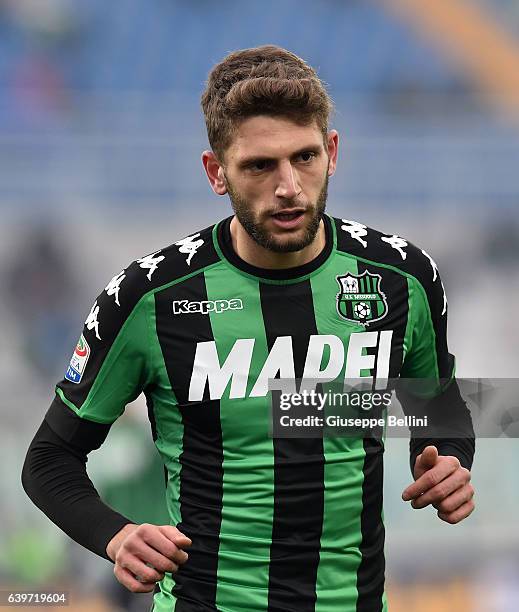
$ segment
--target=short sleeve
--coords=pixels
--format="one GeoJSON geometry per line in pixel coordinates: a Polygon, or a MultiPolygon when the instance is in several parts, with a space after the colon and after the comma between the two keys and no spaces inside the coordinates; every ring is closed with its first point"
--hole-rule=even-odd
{"type": "Polygon", "coordinates": [[[132,278],[132,266],[112,278],[103,291],[94,302],[86,318],[84,326],[63,378],[56,386],[56,400],[75,412],[79,417],[103,424],[111,424],[123,413],[125,406],[136,398],[150,381],[148,306],[150,299],[140,291],[132,278]]]}
{"type": "Polygon", "coordinates": [[[435,395],[440,393],[448,386],[455,374],[455,357],[448,351],[447,336],[447,300],[445,290],[435,263],[426,253],[425,255],[430,261],[430,267],[425,267],[419,279],[413,276],[409,282],[409,328],[407,332],[409,346],[405,356],[400,376],[405,379],[422,379],[428,381],[429,395],[435,395]]]}

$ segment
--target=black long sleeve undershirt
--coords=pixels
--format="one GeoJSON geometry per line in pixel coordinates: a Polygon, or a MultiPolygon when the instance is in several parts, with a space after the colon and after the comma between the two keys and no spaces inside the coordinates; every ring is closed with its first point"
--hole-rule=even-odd
{"type": "Polygon", "coordinates": [[[410,464],[411,472],[414,476],[414,467],[417,456],[429,445],[437,446],[439,455],[454,456],[458,458],[462,466],[470,470],[472,466],[475,449],[475,437],[470,413],[462,397],[455,378],[442,394],[430,400],[422,401],[411,397],[401,390],[397,392],[398,397],[406,414],[427,415],[430,425],[428,429],[411,429],[410,448],[410,464]],[[428,431],[433,433],[426,437],[428,431]]]}
{"type": "Polygon", "coordinates": [[[103,503],[86,470],[87,454],[100,446],[108,434],[109,426],[95,423],[79,418],[69,409],[62,406],[55,400],[35,435],[28,450],[22,472],[22,485],[29,497],[53,522],[78,543],[100,556],[111,561],[106,553],[106,545],[121,528],[132,521],[103,503]],[[56,433],[49,423],[53,424],[64,437],[56,433]]]}

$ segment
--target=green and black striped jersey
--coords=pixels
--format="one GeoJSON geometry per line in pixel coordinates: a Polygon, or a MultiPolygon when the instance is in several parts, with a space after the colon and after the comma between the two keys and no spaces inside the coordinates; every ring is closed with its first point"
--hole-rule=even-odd
{"type": "Polygon", "coordinates": [[[313,261],[299,267],[282,270],[265,270],[246,263],[233,251],[230,233],[230,217],[132,263],[110,281],[91,309],[65,377],[57,386],[57,400],[84,420],[112,424],[142,391],[146,396],[154,441],[167,469],[167,502],[171,522],[192,539],[189,560],[174,576],[167,573],[154,597],[154,612],[217,610],[224,612],[375,612],[387,609],[384,591],[384,529],[382,509],[383,441],[367,438],[272,438],[269,378],[309,378],[336,380],[368,375],[383,379],[401,376],[439,380],[453,377],[454,363],[446,344],[447,303],[437,267],[429,255],[396,235],[386,235],[359,223],[323,215],[327,245],[313,261]]]}

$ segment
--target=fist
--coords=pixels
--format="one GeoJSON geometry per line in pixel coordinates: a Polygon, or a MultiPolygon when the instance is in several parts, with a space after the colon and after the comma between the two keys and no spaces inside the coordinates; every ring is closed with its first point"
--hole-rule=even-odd
{"type": "Polygon", "coordinates": [[[136,593],[150,592],[154,590],[156,582],[163,579],[165,572],[175,573],[179,567],[187,561],[189,555],[183,549],[191,546],[191,540],[175,527],[168,525],[161,526],[144,523],[140,525],[128,524],[115,535],[109,543],[106,549],[108,555],[114,562],[114,573],[118,581],[129,590],[136,593]]]}

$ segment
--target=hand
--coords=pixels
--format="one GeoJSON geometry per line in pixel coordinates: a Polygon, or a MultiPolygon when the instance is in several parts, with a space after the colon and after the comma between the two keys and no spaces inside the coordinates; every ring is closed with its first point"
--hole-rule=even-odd
{"type": "Polygon", "coordinates": [[[107,554],[115,562],[114,573],[118,581],[129,590],[133,592],[149,592],[154,590],[156,582],[162,580],[165,572],[176,572],[179,566],[187,561],[189,555],[182,549],[191,546],[191,540],[175,527],[167,525],[159,526],[145,523],[140,525],[132,524],[125,525],[109,542],[106,549],[107,554]]]}
{"type": "Polygon", "coordinates": [[[411,504],[414,509],[423,508],[431,504],[438,510],[437,514],[440,519],[451,524],[457,523],[469,516],[473,511],[475,507],[473,499],[474,489],[470,482],[471,475],[469,470],[461,466],[458,458],[451,456],[439,456],[436,446],[427,446],[416,459],[414,469],[415,482],[405,489],[401,496],[404,501],[412,500],[411,504]]]}

